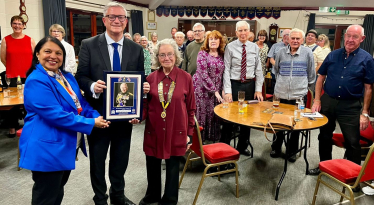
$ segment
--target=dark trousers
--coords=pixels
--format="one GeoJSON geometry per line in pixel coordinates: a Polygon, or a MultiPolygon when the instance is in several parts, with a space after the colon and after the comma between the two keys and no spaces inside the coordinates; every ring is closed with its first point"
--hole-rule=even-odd
{"type": "MultiPolygon", "coordinates": [[[[282,145],[285,138],[286,131],[281,131],[273,135],[273,140],[274,140],[272,144],[272,150],[281,150],[282,145]]],[[[299,137],[300,131],[293,131],[291,134],[291,136],[289,142],[289,148],[288,153],[291,153],[297,150],[299,145],[299,137]]],[[[280,103],[283,103],[292,105],[296,105],[296,100],[290,100],[280,99],[280,103]]]]}
{"type": "Polygon", "coordinates": [[[110,144],[109,179],[111,184],[110,191],[110,196],[111,200],[121,201],[124,197],[124,188],[125,186],[124,175],[128,165],[132,128],[132,124],[125,122],[112,122],[109,128],[104,129],[94,128],[91,134],[87,137],[89,145],[90,169],[91,182],[95,195],[93,199],[96,204],[106,204],[108,196],[106,195],[107,187],[105,179],[105,162],[109,146],[110,144]]]}
{"type": "Polygon", "coordinates": [[[32,190],[32,200],[31,205],[60,205],[62,201],[64,194],[64,186],[67,182],[71,172],[70,170],[66,171],[46,172],[32,171],[32,177],[34,184],[32,190]]]}
{"type": "Polygon", "coordinates": [[[349,100],[340,100],[334,99],[329,96],[325,93],[321,98],[321,113],[325,115],[328,119],[328,123],[320,128],[320,133],[318,137],[319,141],[319,149],[320,161],[331,160],[332,158],[332,147],[333,143],[332,139],[333,135],[336,125],[336,120],[339,123],[345,142],[346,153],[347,159],[357,164],[361,165],[361,147],[359,142],[360,138],[360,120],[361,102],[359,99],[349,100]]]}
{"type": "Polygon", "coordinates": [[[171,156],[170,159],[165,159],[166,165],[166,177],[164,194],[161,199],[162,192],[161,194],[162,187],[161,176],[161,161],[163,160],[152,156],[146,156],[146,160],[147,174],[148,185],[145,197],[142,199],[146,203],[159,203],[162,205],[176,205],[178,202],[178,196],[179,174],[179,170],[180,156],[171,156]]]}
{"type": "MultiPolygon", "coordinates": [[[[232,95],[233,101],[238,101],[238,91],[245,91],[245,100],[252,100],[254,99],[255,87],[255,81],[251,81],[246,83],[242,83],[231,79],[232,95]]],[[[250,128],[246,126],[239,126],[240,128],[240,133],[237,148],[237,150],[242,151],[246,149],[247,149],[250,136],[250,128]]],[[[223,127],[222,128],[222,136],[220,141],[225,143],[230,144],[231,138],[231,134],[233,130],[233,124],[228,122],[222,122],[223,127]]]]}

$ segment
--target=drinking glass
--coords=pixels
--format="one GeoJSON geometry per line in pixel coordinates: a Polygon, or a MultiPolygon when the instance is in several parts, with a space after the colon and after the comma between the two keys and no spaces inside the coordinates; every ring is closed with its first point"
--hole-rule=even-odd
{"type": "Polygon", "coordinates": [[[222,102],[222,108],[228,108],[228,101],[224,100],[222,102]]]}
{"type": "Polygon", "coordinates": [[[273,108],[277,109],[278,107],[279,109],[280,100],[279,96],[275,95],[273,97],[273,108]]]}
{"type": "Polygon", "coordinates": [[[3,91],[7,93],[6,94],[4,93],[4,98],[9,98],[10,96],[10,87],[9,89],[11,79],[10,79],[8,75],[5,75],[7,86],[8,86],[7,89],[6,89],[3,91]]]}
{"type": "Polygon", "coordinates": [[[244,106],[246,106],[246,103],[244,103],[245,97],[245,91],[238,91],[238,99],[239,103],[238,104],[239,110],[239,114],[244,114],[244,110],[245,112],[244,106]]]}

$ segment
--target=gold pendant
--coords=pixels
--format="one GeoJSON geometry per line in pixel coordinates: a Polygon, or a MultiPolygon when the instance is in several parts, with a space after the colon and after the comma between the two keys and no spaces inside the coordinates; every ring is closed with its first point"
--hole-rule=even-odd
{"type": "Polygon", "coordinates": [[[161,117],[164,118],[166,117],[166,112],[164,110],[161,114],[161,117]]]}

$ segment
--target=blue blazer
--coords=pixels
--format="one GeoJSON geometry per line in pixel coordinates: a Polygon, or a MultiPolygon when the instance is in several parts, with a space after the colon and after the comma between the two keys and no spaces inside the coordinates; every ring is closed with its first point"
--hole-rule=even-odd
{"type": "Polygon", "coordinates": [[[77,95],[83,109],[79,116],[75,104],[71,97],[62,85],[55,79],[49,76],[42,66],[38,64],[33,72],[28,77],[26,81],[24,93],[24,106],[27,112],[27,115],[24,121],[25,122],[19,143],[20,151],[20,167],[34,171],[41,171],[46,172],[67,170],[71,170],[75,169],[76,148],[77,138],[77,132],[81,132],[85,134],[90,134],[96,121],[93,119],[101,115],[90,106],[82,96],[78,85],[74,77],[69,73],[63,72],[64,76],[70,84],[72,88],[77,95]]]}

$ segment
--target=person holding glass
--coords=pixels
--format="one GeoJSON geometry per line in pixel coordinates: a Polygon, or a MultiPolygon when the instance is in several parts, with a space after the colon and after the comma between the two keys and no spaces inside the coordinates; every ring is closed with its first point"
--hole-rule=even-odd
{"type": "Polygon", "coordinates": [[[216,141],[220,139],[220,120],[214,113],[214,107],[224,101],[221,95],[222,91],[222,84],[223,72],[225,68],[223,59],[225,44],[219,31],[213,30],[207,37],[197,56],[197,69],[195,74],[193,77],[193,81],[196,103],[196,117],[199,123],[204,129],[202,132],[202,140],[216,141]]]}
{"type": "Polygon", "coordinates": [[[31,170],[34,183],[32,190],[32,200],[31,204],[61,204],[64,194],[64,185],[67,183],[71,170],[75,169],[76,150],[77,142],[77,133],[90,134],[94,127],[100,128],[104,128],[108,127],[110,123],[102,118],[102,116],[88,104],[81,94],[79,86],[73,76],[68,72],[64,70],[64,63],[66,56],[65,49],[59,40],[51,36],[47,36],[40,40],[35,49],[31,66],[27,73],[27,79],[25,87],[25,97],[24,104],[27,114],[21,137],[19,142],[20,154],[20,158],[19,167],[31,170]]]}
{"type": "MultiPolygon", "coordinates": [[[[272,70],[277,79],[274,91],[274,100],[280,99],[280,103],[296,105],[296,100],[300,99],[307,95],[308,88],[314,85],[315,78],[314,61],[313,53],[309,48],[302,46],[305,34],[302,30],[295,28],[290,31],[289,38],[289,46],[286,47],[279,50],[276,56],[274,66],[272,70]]],[[[281,154],[281,149],[285,136],[285,132],[277,132],[273,137],[272,150],[270,154],[271,158],[278,158],[281,154]]],[[[295,152],[298,148],[298,144],[300,131],[292,131],[289,143],[289,153],[286,154],[295,152]]],[[[296,153],[287,160],[291,162],[296,162],[296,153]]]]}
{"type": "Polygon", "coordinates": [[[168,205],[176,205],[178,202],[178,193],[179,171],[180,158],[185,155],[185,152],[190,148],[194,126],[194,117],[196,108],[193,85],[191,77],[187,72],[176,67],[181,63],[182,59],[176,43],[173,39],[169,38],[159,42],[156,47],[154,61],[156,66],[160,68],[156,71],[151,73],[147,78],[151,88],[144,103],[143,114],[143,119],[145,120],[144,141],[143,149],[146,156],[146,163],[148,187],[144,198],[140,201],[139,205],[155,204],[168,205]],[[161,169],[161,161],[164,159],[166,163],[166,174],[164,194],[162,196],[161,169]]]}
{"type": "Polygon", "coordinates": [[[53,24],[49,29],[49,34],[53,37],[57,38],[61,42],[65,49],[66,53],[65,68],[66,71],[72,73],[74,76],[77,70],[77,66],[75,56],[75,52],[73,46],[65,41],[63,38],[65,37],[65,30],[61,25],[57,24],[53,24]]]}
{"type": "Polygon", "coordinates": [[[255,42],[260,49],[259,54],[260,60],[261,58],[261,63],[264,76],[265,76],[267,71],[267,67],[269,66],[269,61],[267,56],[269,51],[269,48],[267,44],[267,32],[264,30],[260,30],[258,33],[258,41],[255,42]]]}
{"type": "MultiPolygon", "coordinates": [[[[7,83],[9,87],[17,87],[17,78],[19,75],[23,84],[24,84],[26,77],[26,71],[30,68],[34,49],[35,45],[35,41],[27,35],[23,34],[23,30],[25,29],[25,23],[22,17],[17,15],[12,17],[10,23],[13,30],[13,33],[3,38],[1,45],[1,61],[6,68],[6,73],[7,83]]],[[[16,106],[9,110],[6,114],[6,123],[9,128],[9,132],[8,137],[12,138],[16,136],[16,129],[18,126],[18,121],[20,110],[20,106],[16,106]]],[[[1,79],[5,78],[3,75],[1,79]]]]}

